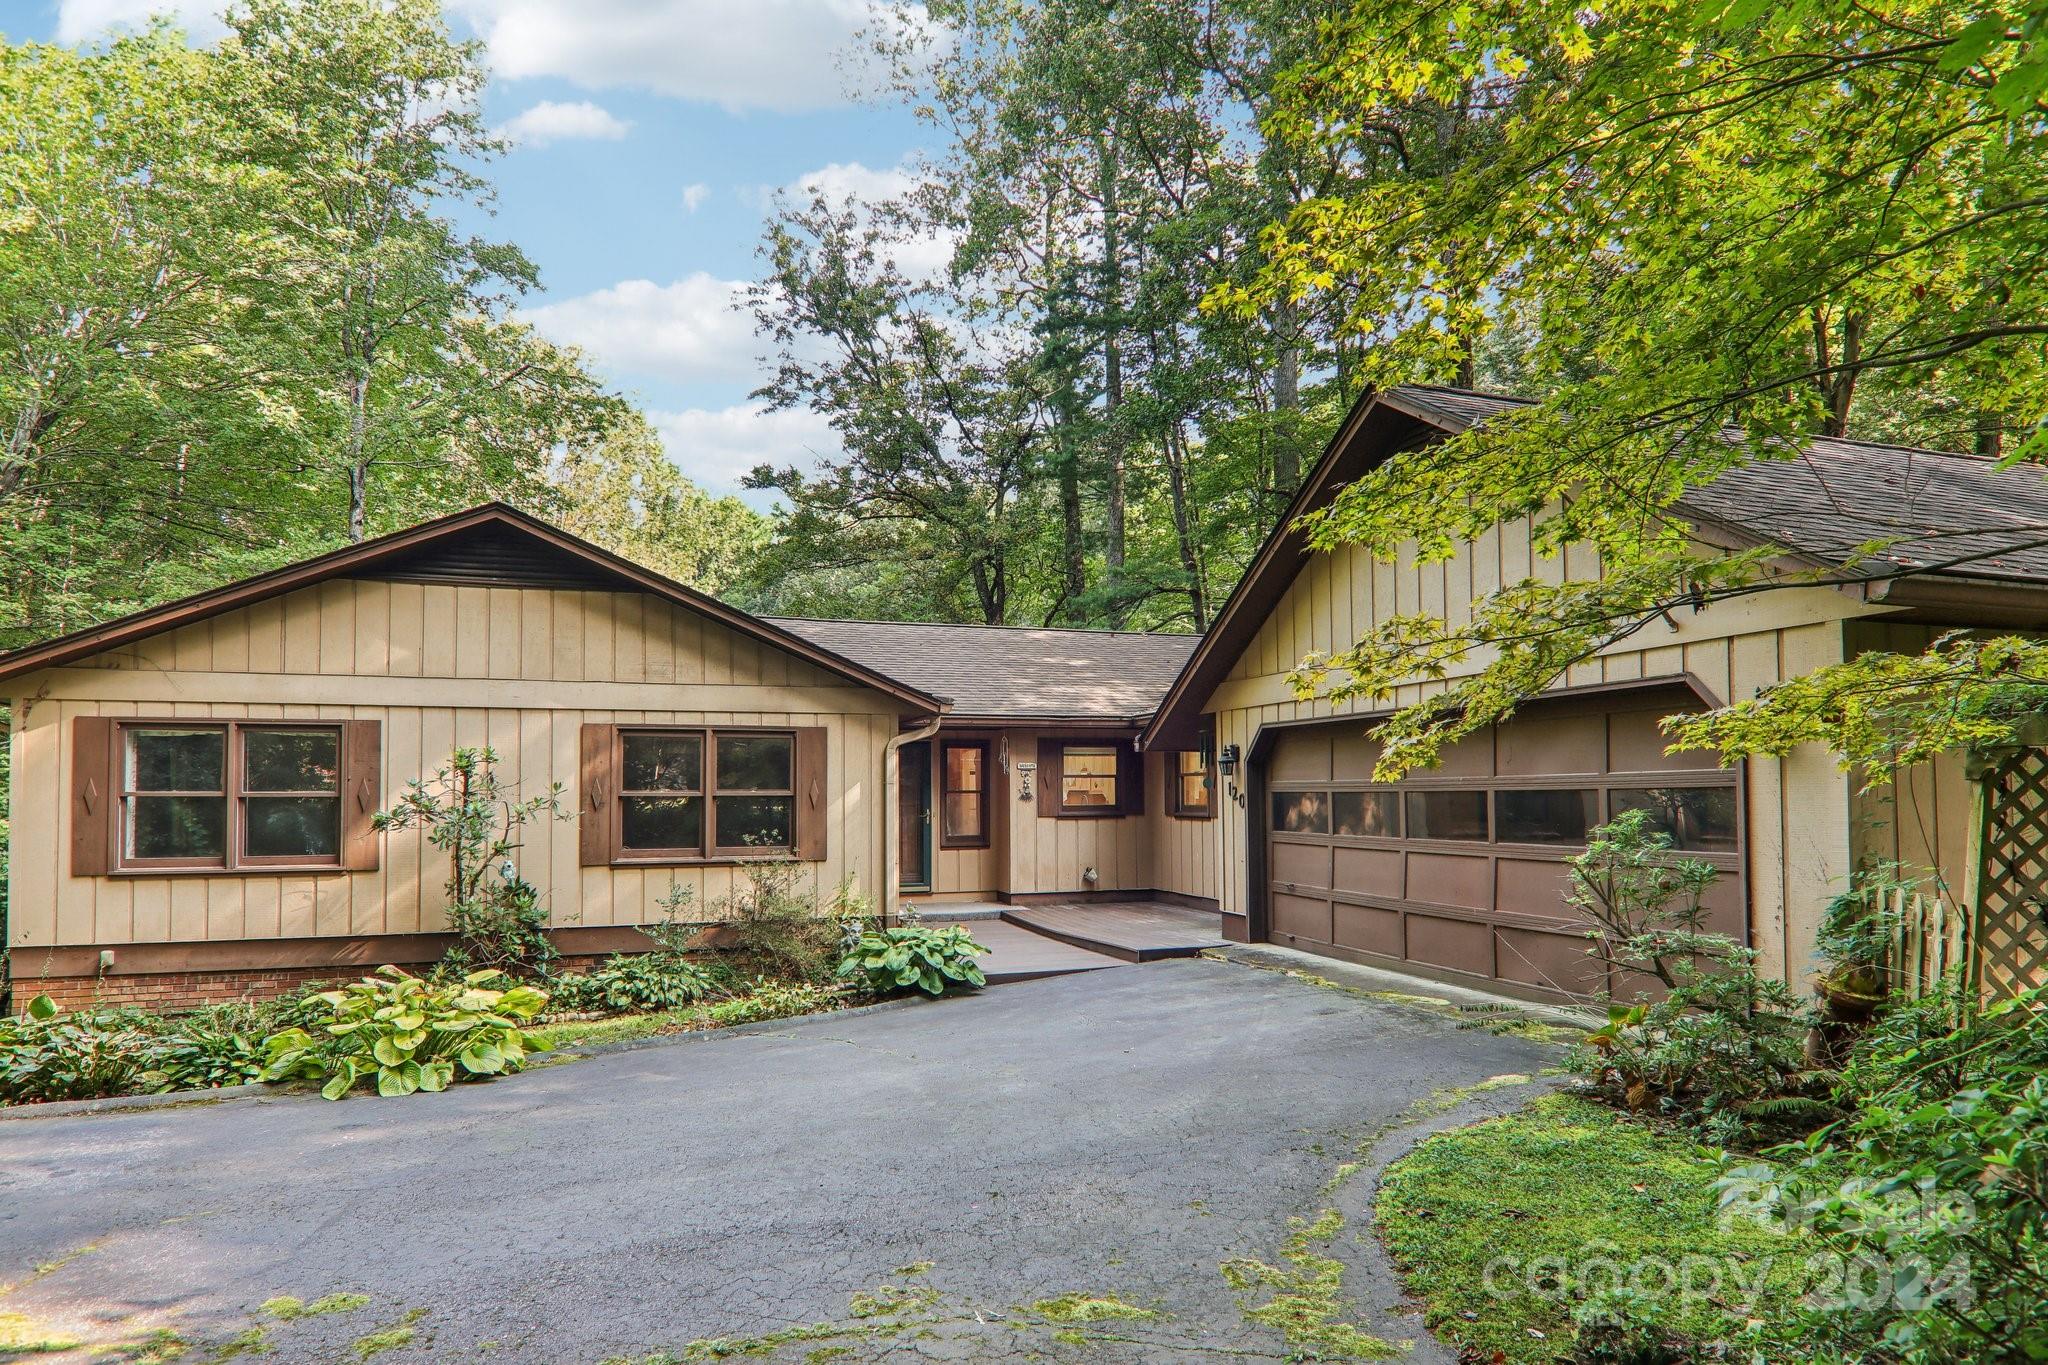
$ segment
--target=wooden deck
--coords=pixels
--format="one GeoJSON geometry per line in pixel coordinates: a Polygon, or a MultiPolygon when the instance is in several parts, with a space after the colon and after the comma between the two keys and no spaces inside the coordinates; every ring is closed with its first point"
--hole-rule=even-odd
{"type": "Polygon", "coordinates": [[[989,984],[994,985],[1126,965],[1123,959],[1085,949],[994,918],[969,920],[965,925],[976,940],[992,952],[978,961],[989,984]]]}
{"type": "Polygon", "coordinates": [[[1159,902],[1093,903],[1060,902],[1005,907],[1002,920],[1059,942],[1129,962],[1145,962],[1161,958],[1194,956],[1206,949],[1224,945],[1219,914],[1159,902]]]}

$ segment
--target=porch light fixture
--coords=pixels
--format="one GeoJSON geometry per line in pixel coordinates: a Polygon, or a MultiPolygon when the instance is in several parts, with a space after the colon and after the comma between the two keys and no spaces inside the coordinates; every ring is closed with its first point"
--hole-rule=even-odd
{"type": "Polygon", "coordinates": [[[1233,777],[1240,757],[1240,748],[1236,743],[1223,745],[1217,756],[1218,766],[1221,774],[1226,778],[1233,777]]]}

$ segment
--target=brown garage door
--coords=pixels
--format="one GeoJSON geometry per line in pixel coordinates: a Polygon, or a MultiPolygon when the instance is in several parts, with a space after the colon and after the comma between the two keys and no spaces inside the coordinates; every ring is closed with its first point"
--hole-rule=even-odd
{"type": "Polygon", "coordinates": [[[1682,851],[1723,869],[1708,897],[1708,928],[1746,939],[1742,798],[1738,771],[1717,768],[1706,753],[1665,754],[1658,718],[1700,705],[1690,692],[1659,690],[1548,703],[1454,747],[1440,767],[1388,786],[1370,780],[1377,749],[1356,721],[1284,731],[1266,759],[1268,932],[1272,941],[1337,957],[1404,966],[1427,974],[1486,979],[1517,993],[1546,997],[1587,996],[1606,986],[1631,995],[1638,983],[1608,981],[1587,955],[1583,928],[1565,903],[1566,859],[1583,849],[1587,831],[1630,806],[1651,809],[1682,851]]]}

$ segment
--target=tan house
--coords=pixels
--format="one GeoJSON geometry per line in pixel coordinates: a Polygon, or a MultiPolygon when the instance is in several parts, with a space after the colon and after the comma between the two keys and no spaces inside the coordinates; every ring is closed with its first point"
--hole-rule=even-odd
{"type": "Polygon", "coordinates": [[[1203,781],[1166,782],[1163,756],[1140,756],[1135,737],[1191,649],[1192,637],[756,619],[501,505],[465,512],[0,658],[0,690],[12,714],[11,976],[69,1002],[95,995],[170,1003],[277,987],[387,962],[426,964],[446,949],[445,857],[417,832],[375,832],[370,819],[460,746],[491,747],[524,795],[560,785],[575,821],[534,827],[519,867],[550,903],[565,955],[634,949],[675,884],[714,912],[756,857],[801,859],[821,894],[845,882],[871,902],[1151,897],[1158,849],[1175,851],[1170,892],[1205,897],[1209,841],[1180,829],[1209,815],[1203,781]]]}
{"type": "Polygon", "coordinates": [[[446,947],[442,856],[415,833],[376,833],[369,818],[459,746],[491,746],[526,793],[559,783],[577,819],[535,831],[520,870],[547,895],[565,954],[631,949],[673,885],[714,907],[763,852],[801,860],[822,892],[844,882],[876,903],[1055,904],[1068,919],[1111,901],[1142,901],[1209,913],[1223,934],[1543,997],[1597,988],[1560,896],[1564,863],[1591,827],[1626,807],[1652,809],[1679,847],[1720,867],[1712,915],[1789,979],[1807,972],[1819,911],[1859,859],[1895,859],[1939,876],[1948,897],[1974,915],[1987,972],[2027,979],[2048,959],[2034,785],[2048,786],[2043,750],[1945,759],[1869,795],[1820,751],[1720,768],[1709,755],[1664,753],[1660,716],[1724,702],[1870,647],[1916,645],[1945,628],[2048,626],[2048,551],[2031,545],[2048,503],[2040,478],[1965,457],[1822,439],[1803,460],[1744,468],[1689,496],[1684,509],[1713,544],[1775,544],[1792,566],[1839,562],[1853,545],[1890,538],[1897,562],[1962,560],[1962,568],[1720,601],[1649,627],[1571,674],[1511,722],[1398,785],[1372,782],[1371,709],[1296,702],[1284,676],[1306,652],[1339,648],[1391,613],[1459,612],[1504,581],[1598,571],[1533,555],[1528,520],[1502,525],[1447,565],[1306,554],[1293,521],[1383,460],[1499,413],[1513,400],[1418,386],[1381,393],[1356,407],[1206,636],[754,618],[505,507],[484,507],[1,657],[0,690],[12,714],[13,820],[8,944],[14,981],[65,996],[181,1001],[275,988],[384,962],[428,963],[446,947]]]}

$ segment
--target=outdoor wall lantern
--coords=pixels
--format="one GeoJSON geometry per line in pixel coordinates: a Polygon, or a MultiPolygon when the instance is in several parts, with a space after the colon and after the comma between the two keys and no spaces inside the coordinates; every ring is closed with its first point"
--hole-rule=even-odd
{"type": "Polygon", "coordinates": [[[1242,808],[1247,805],[1247,798],[1236,782],[1235,775],[1241,754],[1239,746],[1235,743],[1223,745],[1216,755],[1218,768],[1224,782],[1226,796],[1234,804],[1242,808]]]}

